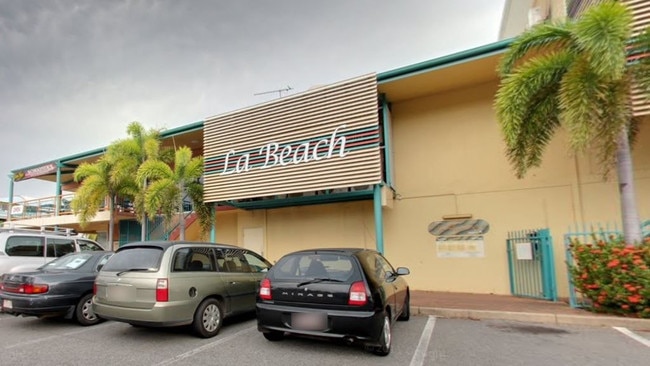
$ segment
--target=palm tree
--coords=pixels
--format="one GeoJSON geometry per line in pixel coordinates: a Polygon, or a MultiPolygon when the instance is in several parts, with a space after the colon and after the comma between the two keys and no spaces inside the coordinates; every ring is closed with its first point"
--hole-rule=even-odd
{"type": "Polygon", "coordinates": [[[545,148],[557,130],[564,127],[574,152],[583,152],[589,147],[594,147],[602,164],[605,178],[614,165],[617,169],[625,240],[629,243],[641,243],[640,222],[636,205],[630,147],[630,142],[639,124],[632,114],[631,99],[632,87],[637,87],[646,95],[650,95],[650,58],[637,57],[633,63],[628,59],[631,54],[642,55],[650,49],[650,30],[637,37],[631,37],[632,15],[625,5],[611,1],[606,1],[588,9],[579,19],[540,24],[528,30],[513,42],[502,58],[498,71],[502,79],[495,100],[496,113],[507,147],[506,155],[513,166],[517,177],[522,179],[530,168],[540,166],[545,148]]]}
{"type": "Polygon", "coordinates": [[[81,226],[85,226],[89,220],[96,216],[101,206],[105,204],[108,197],[109,219],[109,229],[108,236],[109,250],[112,250],[115,218],[114,204],[115,200],[118,195],[132,195],[137,189],[132,180],[119,180],[119,174],[115,174],[116,170],[116,164],[106,155],[93,163],[83,163],[74,171],[74,181],[81,182],[80,186],[71,202],[71,207],[78,216],[81,226]]]}
{"type": "MultiPolygon", "coordinates": [[[[148,158],[159,159],[166,161],[171,161],[169,154],[169,150],[164,150],[160,151],[160,131],[153,129],[147,131],[139,122],[133,121],[127,127],[128,138],[117,141],[110,146],[107,153],[116,164],[117,166],[113,173],[121,175],[118,179],[135,179],[138,169],[148,158]],[[156,154],[156,156],[150,156],[150,154],[156,154]]],[[[146,213],[143,207],[144,195],[146,188],[146,181],[143,180],[140,188],[133,197],[128,197],[134,200],[134,206],[137,217],[141,224],[142,229],[141,234],[141,241],[146,240],[146,224],[148,221],[146,213]]]]}
{"type": "MultiPolygon", "coordinates": [[[[203,231],[206,232],[211,225],[212,217],[210,209],[203,203],[203,186],[199,181],[203,174],[203,157],[192,157],[192,149],[184,146],[176,150],[173,167],[158,159],[149,159],[143,163],[138,171],[137,179],[142,182],[146,179],[149,183],[144,196],[144,208],[146,213],[151,216],[161,213],[168,225],[175,213],[179,214],[180,240],[185,240],[185,223],[183,201],[186,192],[192,201],[203,231]]],[[[155,152],[150,155],[155,156],[155,152]]]]}

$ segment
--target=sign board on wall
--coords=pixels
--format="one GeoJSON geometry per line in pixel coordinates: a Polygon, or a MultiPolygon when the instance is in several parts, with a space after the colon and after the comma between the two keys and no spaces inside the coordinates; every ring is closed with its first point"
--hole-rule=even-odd
{"type": "Polygon", "coordinates": [[[490,227],[486,221],[481,219],[457,219],[453,220],[433,221],[427,228],[430,234],[436,236],[435,243],[436,247],[437,257],[442,258],[481,258],[485,257],[485,249],[484,234],[488,232],[490,227]]]}
{"type": "Polygon", "coordinates": [[[246,109],[210,118],[204,122],[204,157],[205,163],[204,202],[212,202],[333,189],[375,184],[381,182],[380,136],[376,76],[370,74],[364,76],[280,99],[246,109]]]}
{"type": "Polygon", "coordinates": [[[444,236],[436,238],[436,246],[437,256],[440,258],[480,258],[485,257],[485,248],[483,236],[468,237],[458,236],[444,236]]]}
{"type": "Polygon", "coordinates": [[[29,169],[19,171],[14,173],[13,180],[17,182],[18,181],[29,179],[45,175],[51,174],[57,171],[57,164],[53,162],[29,169]]]}

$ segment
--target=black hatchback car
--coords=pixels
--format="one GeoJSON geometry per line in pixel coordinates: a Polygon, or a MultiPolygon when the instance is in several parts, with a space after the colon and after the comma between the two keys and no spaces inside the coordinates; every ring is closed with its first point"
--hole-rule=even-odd
{"type": "Polygon", "coordinates": [[[287,334],[310,336],[344,340],[349,343],[360,343],[375,354],[384,356],[389,354],[391,349],[392,326],[395,320],[408,320],[410,316],[409,287],[403,276],[410,273],[408,268],[400,267],[396,269],[377,251],[357,248],[344,249],[316,249],[293,252],[282,257],[269,271],[260,284],[256,306],[258,329],[270,341],[279,341],[287,334]]]}

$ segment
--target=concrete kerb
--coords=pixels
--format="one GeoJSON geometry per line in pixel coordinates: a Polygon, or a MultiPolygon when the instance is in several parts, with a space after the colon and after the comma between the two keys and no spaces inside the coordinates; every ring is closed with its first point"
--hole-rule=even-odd
{"type": "Polygon", "coordinates": [[[600,327],[623,327],[634,330],[650,331],[650,319],[639,319],[597,315],[593,316],[573,315],[546,313],[534,313],[520,312],[461,309],[418,307],[417,307],[411,311],[419,315],[433,315],[438,317],[449,318],[479,320],[504,320],[526,322],[560,325],[576,325],[600,327]]]}

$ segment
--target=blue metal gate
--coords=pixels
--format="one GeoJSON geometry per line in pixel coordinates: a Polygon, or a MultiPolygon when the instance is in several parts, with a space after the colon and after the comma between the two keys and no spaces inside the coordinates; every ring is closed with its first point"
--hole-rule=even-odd
{"type": "Polygon", "coordinates": [[[549,229],[539,229],[535,230],[525,230],[508,232],[507,244],[510,284],[511,293],[515,296],[557,301],[557,290],[552,238],[549,229]]]}

